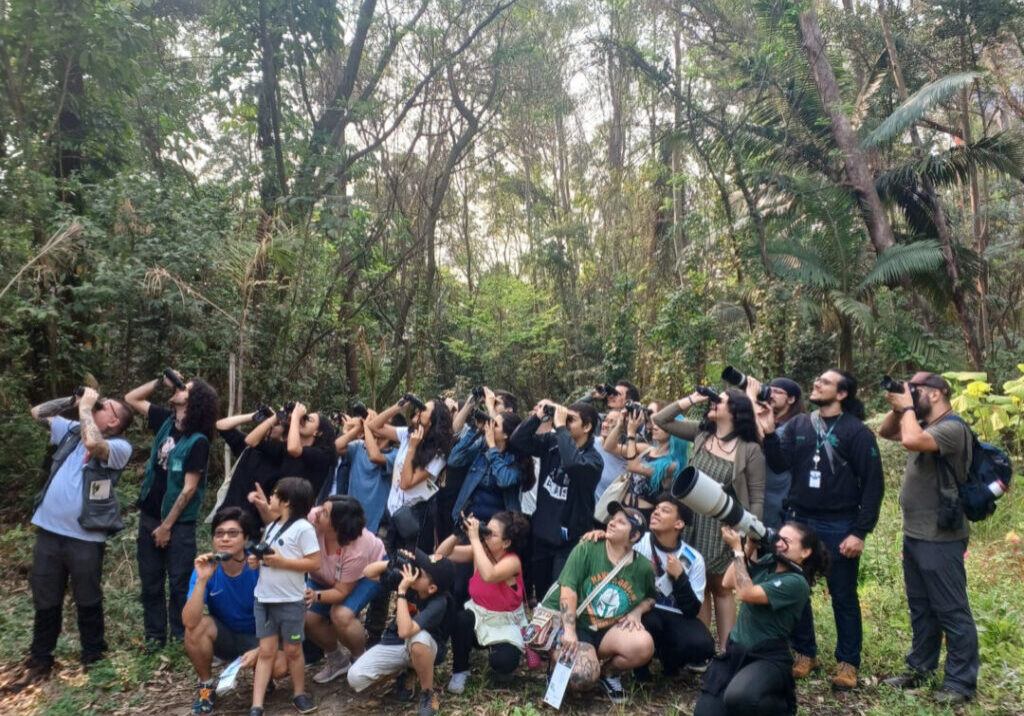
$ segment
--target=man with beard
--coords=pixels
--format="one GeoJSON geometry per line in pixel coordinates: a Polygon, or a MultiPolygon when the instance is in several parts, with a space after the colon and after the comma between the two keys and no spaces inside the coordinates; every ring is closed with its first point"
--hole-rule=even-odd
{"type": "MultiPolygon", "coordinates": [[[[827,579],[836,625],[837,641],[835,650],[836,670],[832,683],[835,690],[847,690],[856,687],[862,642],[862,622],[857,590],[859,560],[867,534],[872,531],[877,521],[884,488],[881,460],[874,435],[863,423],[863,406],[856,397],[857,382],[849,372],[831,368],[815,379],[810,399],[818,410],[791,419],[781,440],[776,434],[773,410],[759,411],[758,422],[765,435],[764,445],[767,466],[775,472],[790,470],[792,477],[787,520],[807,524],[815,530],[829,549],[832,567],[827,579]]],[[[793,672],[796,678],[806,677],[818,664],[812,612],[809,601],[790,639],[795,653],[793,672]]],[[[748,379],[747,389],[755,395],[760,386],[756,380],[748,379]]]]}
{"type": "MultiPolygon", "coordinates": [[[[794,381],[784,377],[774,378],[769,384],[770,390],[770,406],[774,415],[777,435],[781,440],[792,418],[804,412],[801,387],[794,381]]],[[[764,524],[777,530],[781,527],[785,519],[786,504],[791,486],[792,476],[789,470],[777,472],[769,468],[766,471],[766,478],[763,517],[764,524]]]]}
{"type": "Polygon", "coordinates": [[[970,529],[962,514],[948,523],[940,520],[944,472],[954,494],[948,475],[963,483],[972,460],[973,438],[964,422],[951,412],[949,383],[935,373],[919,372],[913,376],[901,393],[885,393],[892,409],[884,418],[879,433],[883,438],[899,441],[909,451],[900,491],[900,503],[903,515],[903,569],[913,637],[911,649],[906,658],[909,670],[884,682],[899,689],[919,686],[937,667],[944,635],[947,647],[944,683],[935,700],[943,704],[954,705],[969,701],[976,691],[979,662],[978,636],[967,596],[964,560],[970,529]]]}

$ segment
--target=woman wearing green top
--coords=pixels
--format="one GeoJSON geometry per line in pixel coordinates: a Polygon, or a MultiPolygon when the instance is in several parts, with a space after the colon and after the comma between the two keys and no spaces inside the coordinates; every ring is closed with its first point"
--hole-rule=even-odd
{"type": "Polygon", "coordinates": [[[560,611],[563,629],[559,648],[552,663],[562,658],[574,659],[570,687],[581,691],[599,681],[613,703],[624,703],[627,699],[618,676],[624,671],[642,666],[650,661],[654,652],[653,639],[641,624],[641,617],[655,604],[654,572],[650,560],[637,557],[632,548],[646,530],[646,522],[638,510],[613,502],[609,506],[610,518],[601,541],[581,541],[572,550],[558,580],[559,589],[550,591],[543,605],[560,611]],[[599,591],[576,619],[576,610],[599,586],[599,591]],[[624,565],[602,586],[603,582],[621,561],[624,565]]]}
{"type": "Polygon", "coordinates": [[[788,638],[810,596],[810,586],[818,575],[828,570],[828,552],[812,528],[791,521],[780,529],[773,554],[756,561],[748,561],[756,545],[749,541],[747,552],[742,551],[740,535],[728,527],[721,527],[722,539],[732,549],[733,559],[723,579],[726,588],[734,589],[741,605],[736,623],[730,634],[726,651],[716,657],[706,673],[693,716],[780,716],[796,713],[795,683],[792,676],[792,662],[788,638]]]}

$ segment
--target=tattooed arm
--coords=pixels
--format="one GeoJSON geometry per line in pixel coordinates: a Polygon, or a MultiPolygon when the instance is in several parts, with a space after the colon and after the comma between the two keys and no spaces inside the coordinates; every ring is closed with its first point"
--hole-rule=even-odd
{"type": "Polygon", "coordinates": [[[48,401],[31,408],[30,413],[32,418],[42,427],[46,429],[50,429],[52,419],[60,413],[71,408],[75,407],[77,400],[75,396],[69,396],[48,401]]]}
{"type": "Polygon", "coordinates": [[[562,653],[571,659],[578,649],[578,640],[576,630],[576,612],[578,604],[578,597],[575,591],[571,587],[560,586],[560,614],[563,630],[562,641],[562,653]]]}
{"type": "Polygon", "coordinates": [[[94,389],[86,388],[78,404],[81,435],[82,440],[90,456],[106,462],[109,458],[110,447],[94,420],[93,413],[93,408],[98,398],[98,394],[94,389]]]}
{"type": "Polygon", "coordinates": [[[151,533],[158,548],[164,548],[170,540],[171,529],[194,495],[198,487],[201,475],[199,472],[187,472],[184,477],[184,486],[169,511],[165,519],[151,533]]]}
{"type": "Polygon", "coordinates": [[[723,587],[728,588],[735,588],[737,599],[743,602],[765,605],[770,603],[767,595],[762,587],[753,583],[747,568],[747,557],[741,548],[740,536],[734,531],[727,527],[722,527],[723,540],[734,550],[734,558],[723,578],[723,587]]]}

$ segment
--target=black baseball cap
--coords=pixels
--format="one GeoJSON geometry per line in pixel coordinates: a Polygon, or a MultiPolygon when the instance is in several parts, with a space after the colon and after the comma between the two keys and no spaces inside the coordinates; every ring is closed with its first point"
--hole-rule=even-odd
{"type": "Polygon", "coordinates": [[[642,533],[646,530],[647,526],[646,520],[641,512],[634,508],[623,506],[619,501],[613,501],[608,504],[608,512],[609,520],[616,514],[621,511],[625,516],[631,527],[630,534],[642,533]]]}
{"type": "Polygon", "coordinates": [[[436,586],[438,593],[449,592],[453,587],[455,576],[454,564],[446,557],[435,561],[422,550],[417,548],[415,554],[414,566],[428,575],[436,586]]]}

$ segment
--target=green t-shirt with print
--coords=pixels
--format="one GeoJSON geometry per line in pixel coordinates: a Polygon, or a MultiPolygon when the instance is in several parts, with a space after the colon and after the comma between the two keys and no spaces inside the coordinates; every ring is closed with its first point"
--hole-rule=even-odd
{"type": "Polygon", "coordinates": [[[753,584],[763,587],[770,603],[764,605],[742,602],[739,611],[736,623],[730,634],[731,640],[748,649],[763,641],[770,640],[788,639],[810,595],[810,587],[802,574],[793,571],[777,572],[773,556],[767,555],[754,564],[748,564],[748,570],[753,584]]]}
{"type": "MultiPolygon", "coordinates": [[[[656,596],[653,566],[650,560],[635,554],[632,562],[623,567],[591,602],[577,620],[577,628],[597,630],[612,626],[642,600],[656,596]]],[[[559,586],[572,588],[577,594],[578,604],[583,602],[591,592],[615,566],[607,557],[604,540],[597,542],[582,541],[573,549],[558,579],[559,586]]],[[[559,606],[559,590],[556,589],[544,602],[544,606],[557,610],[559,606]]]]}

